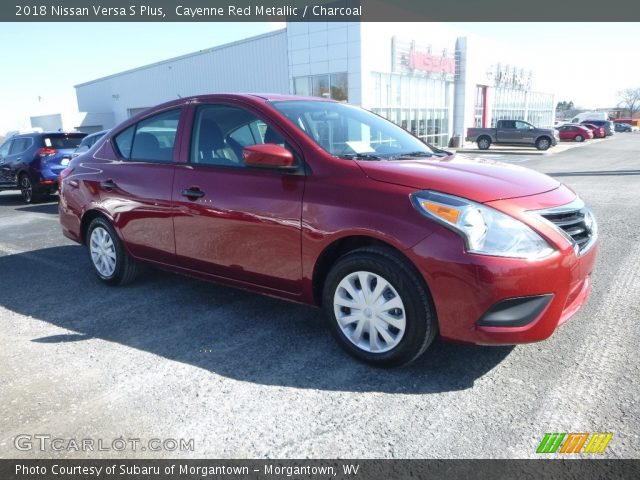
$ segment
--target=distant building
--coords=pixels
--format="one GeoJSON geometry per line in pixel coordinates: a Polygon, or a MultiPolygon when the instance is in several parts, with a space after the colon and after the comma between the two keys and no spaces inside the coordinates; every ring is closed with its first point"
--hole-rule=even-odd
{"type": "Polygon", "coordinates": [[[500,119],[523,119],[541,127],[554,125],[555,104],[553,95],[534,91],[532,83],[533,72],[498,57],[500,49],[485,48],[478,40],[460,36],[440,24],[374,23],[306,23],[292,22],[284,29],[166,60],[77,85],[76,90],[79,108],[90,115],[102,115],[103,123],[92,128],[108,128],[147,108],[172,99],[205,93],[264,92],[320,96],[348,102],[371,110],[389,119],[430,143],[444,147],[454,135],[464,138],[467,127],[490,126],[500,119]]]}

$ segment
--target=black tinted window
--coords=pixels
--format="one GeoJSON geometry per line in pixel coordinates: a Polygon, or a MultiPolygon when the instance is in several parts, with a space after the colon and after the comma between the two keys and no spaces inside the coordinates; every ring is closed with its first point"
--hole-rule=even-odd
{"type": "Polygon", "coordinates": [[[284,146],[285,142],[280,135],[252,113],[241,108],[224,105],[205,105],[198,108],[192,138],[191,162],[201,164],[243,167],[243,148],[250,145],[269,143],[276,143],[284,146]]]}
{"type": "Polygon", "coordinates": [[[58,149],[74,149],[78,147],[82,140],[86,136],[83,134],[54,134],[45,136],[42,140],[45,147],[48,147],[58,149]]]}
{"type": "Polygon", "coordinates": [[[33,141],[30,137],[20,138],[14,139],[13,143],[9,152],[10,155],[13,155],[22,153],[28,149],[32,145],[33,141]]]}
{"type": "Polygon", "coordinates": [[[119,154],[123,157],[127,159],[130,157],[132,142],[136,126],[134,125],[129,127],[114,137],[117,150],[119,154]]]}
{"type": "Polygon", "coordinates": [[[0,146],[0,158],[2,158],[8,155],[11,145],[12,141],[10,140],[0,146]]]}
{"type": "Polygon", "coordinates": [[[150,160],[171,162],[173,158],[173,151],[181,110],[177,109],[158,114],[140,121],[137,125],[131,149],[130,159],[135,160],[150,160]]]}

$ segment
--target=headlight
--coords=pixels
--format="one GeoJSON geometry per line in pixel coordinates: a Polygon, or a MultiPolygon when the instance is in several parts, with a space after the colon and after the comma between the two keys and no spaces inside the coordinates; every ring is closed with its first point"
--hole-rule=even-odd
{"type": "Polygon", "coordinates": [[[463,198],[430,191],[422,191],[412,194],[411,199],[414,206],[419,212],[452,230],[463,238],[467,252],[486,255],[517,258],[538,259],[546,257],[555,251],[543,238],[522,222],[492,208],[463,198]]]}

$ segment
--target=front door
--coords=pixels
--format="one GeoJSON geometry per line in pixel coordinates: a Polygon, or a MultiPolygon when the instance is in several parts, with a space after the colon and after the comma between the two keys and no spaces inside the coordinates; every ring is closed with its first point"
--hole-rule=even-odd
{"type": "Polygon", "coordinates": [[[193,123],[189,161],[176,167],[173,191],[176,252],[180,265],[201,272],[294,293],[301,291],[301,210],[305,179],[303,167],[293,174],[276,170],[248,168],[244,164],[242,150],[244,146],[266,143],[278,143],[291,150],[299,163],[303,160],[278,132],[250,111],[242,107],[223,104],[197,106],[193,123]]]}
{"type": "Polygon", "coordinates": [[[12,140],[8,140],[1,145],[0,146],[0,186],[13,186],[13,182],[9,181],[9,166],[7,162],[7,157],[8,157],[12,142],[12,140]]]}

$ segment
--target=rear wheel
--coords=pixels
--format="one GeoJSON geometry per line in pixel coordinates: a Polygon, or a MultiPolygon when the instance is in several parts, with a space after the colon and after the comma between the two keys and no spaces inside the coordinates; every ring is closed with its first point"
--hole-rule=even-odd
{"type": "Polygon", "coordinates": [[[580,135],[576,135],[575,140],[577,142],[582,142],[584,141],[584,137],[580,135]]]}
{"type": "Polygon", "coordinates": [[[87,242],[90,258],[95,272],[99,279],[108,284],[113,285],[124,285],[133,281],[139,272],[139,266],[127,253],[121,241],[112,225],[105,218],[99,217],[93,220],[90,224],[87,233],[87,242]]]}
{"type": "Polygon", "coordinates": [[[482,137],[477,140],[477,142],[478,148],[481,150],[485,150],[489,149],[491,144],[491,140],[487,137],[482,137]]]}
{"type": "Polygon", "coordinates": [[[542,151],[549,149],[551,145],[550,139],[546,137],[542,137],[537,140],[535,145],[538,150],[544,150],[542,151]]]}
{"type": "Polygon", "coordinates": [[[21,196],[23,201],[28,204],[35,203],[41,200],[43,195],[41,191],[34,187],[32,181],[27,173],[22,173],[19,178],[19,185],[21,196]]]}
{"type": "Polygon", "coordinates": [[[332,333],[342,347],[355,358],[379,367],[392,367],[410,363],[421,355],[433,341],[437,331],[435,315],[430,296],[424,283],[408,262],[390,250],[379,248],[365,248],[350,253],[339,259],[330,271],[326,279],[323,292],[323,307],[331,325],[332,333]]]}

